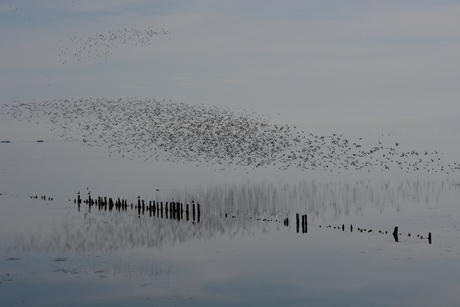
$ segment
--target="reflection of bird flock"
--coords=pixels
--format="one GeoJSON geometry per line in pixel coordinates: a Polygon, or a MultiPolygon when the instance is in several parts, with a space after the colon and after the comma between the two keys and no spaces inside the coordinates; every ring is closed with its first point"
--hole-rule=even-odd
{"type": "MultiPolygon", "coordinates": [[[[120,29],[114,32],[109,31],[107,34],[101,34],[97,33],[95,36],[84,39],[76,36],[70,39],[73,44],[77,45],[78,49],[72,56],[76,57],[78,61],[89,59],[106,58],[111,55],[114,50],[122,45],[128,45],[138,47],[143,47],[147,45],[151,45],[151,40],[154,35],[166,35],[171,33],[163,28],[159,30],[154,30],[152,26],[143,30],[131,28],[120,29]]],[[[68,63],[68,53],[71,52],[69,48],[67,48],[59,53],[59,57],[62,64],[68,63]]]]}
{"type": "Polygon", "coordinates": [[[16,118],[29,120],[44,117],[62,131],[61,136],[67,140],[79,140],[88,145],[95,145],[107,147],[111,153],[118,153],[128,158],[133,158],[164,160],[175,162],[186,162],[205,163],[209,166],[224,167],[242,166],[248,168],[256,168],[271,165],[280,169],[297,168],[304,170],[315,169],[330,171],[343,169],[348,170],[370,169],[380,170],[399,169],[406,172],[419,170],[449,172],[460,169],[460,164],[443,165],[440,158],[441,154],[436,151],[401,150],[402,146],[392,141],[392,145],[386,145],[380,141],[374,145],[367,145],[360,139],[351,141],[337,134],[321,136],[305,133],[287,125],[280,126],[269,123],[269,117],[242,110],[234,111],[227,108],[160,101],[154,99],[120,98],[115,100],[104,98],[73,98],[75,99],[33,101],[28,103],[18,102],[2,106],[9,109],[8,113],[16,118]]]}

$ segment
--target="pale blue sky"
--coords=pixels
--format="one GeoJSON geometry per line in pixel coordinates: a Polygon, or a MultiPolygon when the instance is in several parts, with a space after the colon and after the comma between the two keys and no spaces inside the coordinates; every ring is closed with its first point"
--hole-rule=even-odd
{"type": "MultiPolygon", "coordinates": [[[[274,120],[315,129],[325,128],[342,130],[348,127],[386,132],[399,129],[455,130],[460,117],[460,4],[456,1],[191,1],[36,1],[0,1],[0,104],[22,101],[77,97],[131,97],[165,99],[180,102],[252,109],[272,116],[274,120]],[[118,31],[122,31],[127,39],[116,38],[109,47],[92,46],[82,50],[85,42],[95,42],[101,33],[106,38],[118,31]],[[134,46],[135,34],[131,29],[165,31],[166,35],[153,35],[147,44],[134,46]],[[74,54],[79,52],[96,58],[78,58],[74,54]]],[[[5,123],[5,115],[0,115],[0,119],[5,123]]]]}

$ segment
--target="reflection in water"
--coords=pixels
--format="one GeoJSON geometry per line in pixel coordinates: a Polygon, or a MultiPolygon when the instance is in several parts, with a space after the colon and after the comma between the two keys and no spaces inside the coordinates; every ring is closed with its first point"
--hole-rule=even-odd
{"type": "MultiPolygon", "coordinates": [[[[21,234],[16,236],[12,249],[22,251],[62,251],[91,252],[111,252],[135,247],[160,248],[165,245],[171,245],[188,241],[194,238],[208,240],[219,235],[233,236],[238,235],[252,235],[252,219],[237,218],[223,218],[206,214],[199,223],[160,218],[127,214],[123,212],[97,213],[92,213],[84,213],[80,215],[68,214],[59,220],[55,220],[49,232],[38,231],[27,235],[21,234]]],[[[270,231],[270,225],[265,224],[261,226],[264,231],[270,231]]]]}
{"type": "MultiPolygon", "coordinates": [[[[188,211],[184,206],[189,206],[187,202],[191,202],[190,209],[195,200],[199,201],[203,210],[212,214],[219,214],[226,213],[236,215],[250,212],[255,215],[267,214],[271,215],[286,214],[292,212],[308,213],[311,218],[320,217],[324,212],[331,213],[337,218],[343,215],[360,214],[364,207],[376,207],[382,210],[386,206],[394,207],[399,211],[401,204],[408,202],[426,204],[430,203],[434,204],[438,202],[443,192],[460,189],[459,185],[447,181],[408,181],[395,184],[389,181],[374,183],[367,181],[347,182],[349,181],[327,182],[303,181],[296,184],[286,183],[275,184],[271,183],[255,183],[216,185],[212,185],[190,189],[180,189],[165,190],[157,204],[165,202],[164,215],[173,214],[177,211],[167,209],[168,200],[181,199],[185,204],[180,203],[181,211],[188,211]]],[[[144,214],[140,206],[144,204],[143,200],[138,199],[133,202],[138,204],[137,210],[139,215],[144,214]]],[[[163,213],[159,206],[155,207],[155,200],[153,204],[157,212],[163,213]]],[[[146,201],[144,206],[151,205],[153,201],[146,201]]],[[[118,200],[118,202],[128,203],[128,200],[118,200]]]]}
{"type": "Polygon", "coordinates": [[[335,218],[352,214],[362,214],[363,207],[375,207],[381,210],[387,205],[399,211],[401,204],[408,202],[426,204],[437,204],[442,193],[453,190],[459,190],[460,186],[447,181],[408,181],[395,184],[389,181],[374,183],[367,181],[350,182],[346,181],[330,182],[303,181],[296,184],[280,183],[276,185],[271,183],[255,184],[251,183],[226,185],[213,185],[194,189],[172,190],[164,199],[199,200],[206,212],[226,212],[236,214],[246,212],[261,213],[274,215],[292,212],[306,213],[313,219],[332,213],[335,218]]]}
{"type": "MultiPolygon", "coordinates": [[[[382,211],[387,205],[399,211],[401,204],[409,202],[436,204],[443,193],[450,191],[457,192],[460,187],[446,181],[436,182],[406,182],[394,185],[388,181],[376,184],[361,181],[353,183],[347,182],[324,183],[304,181],[298,184],[256,184],[212,186],[172,192],[168,197],[176,199],[199,199],[201,206],[201,213],[188,217],[188,205],[177,203],[167,203],[158,202],[154,210],[152,208],[154,202],[137,199],[137,205],[125,205],[122,210],[108,210],[106,206],[84,204],[92,201],[84,200],[82,208],[72,211],[61,217],[56,217],[52,226],[47,230],[39,230],[29,234],[18,233],[9,249],[17,251],[73,251],[85,253],[90,252],[109,252],[138,247],[159,248],[189,241],[193,239],[208,240],[222,235],[232,237],[240,235],[253,235],[256,229],[266,232],[283,228],[291,230],[290,219],[295,220],[296,233],[308,233],[308,221],[312,222],[318,217],[331,216],[334,220],[343,215],[362,215],[364,207],[375,207],[382,211]]],[[[394,239],[398,243],[398,232],[396,228],[393,233],[394,239]]],[[[339,229],[344,231],[346,226],[342,225],[339,229]]]]}

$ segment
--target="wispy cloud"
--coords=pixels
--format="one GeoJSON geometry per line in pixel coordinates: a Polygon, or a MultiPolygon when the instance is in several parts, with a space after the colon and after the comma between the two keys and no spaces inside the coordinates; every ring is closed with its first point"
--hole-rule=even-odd
{"type": "Polygon", "coordinates": [[[343,29],[347,31],[365,36],[369,38],[372,36],[394,35],[401,36],[413,36],[437,39],[442,39],[459,37],[460,35],[457,30],[460,26],[460,5],[453,6],[427,9],[419,8],[411,10],[393,11],[385,11],[371,19],[366,21],[350,25],[344,25],[343,29]]]}
{"type": "Polygon", "coordinates": [[[220,83],[235,83],[242,82],[242,80],[240,79],[219,79],[213,78],[215,79],[211,79],[209,80],[214,81],[220,83]]]}
{"type": "Polygon", "coordinates": [[[119,86],[118,89],[145,89],[149,88],[149,86],[141,85],[133,85],[131,86],[119,86]]]}
{"type": "Polygon", "coordinates": [[[144,0],[116,0],[94,1],[89,0],[71,1],[55,1],[46,0],[42,1],[36,1],[33,5],[46,8],[58,10],[63,10],[83,13],[96,12],[103,12],[113,8],[128,7],[132,4],[141,3],[146,1],[144,0]]]}

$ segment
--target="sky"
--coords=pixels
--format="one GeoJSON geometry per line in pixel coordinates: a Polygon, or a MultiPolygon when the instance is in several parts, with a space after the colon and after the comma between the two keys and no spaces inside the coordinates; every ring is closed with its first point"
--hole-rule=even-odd
{"type": "MultiPolygon", "coordinates": [[[[122,0],[104,1],[35,1],[0,1],[0,104],[81,97],[105,98],[136,97],[232,108],[242,108],[271,116],[274,122],[297,125],[315,132],[322,131],[385,134],[460,133],[460,31],[460,3],[456,1],[254,1],[163,1],[122,0]]],[[[24,133],[37,133],[27,125],[22,128],[0,109],[2,137],[8,137],[5,131],[24,129],[24,133]]]]}

